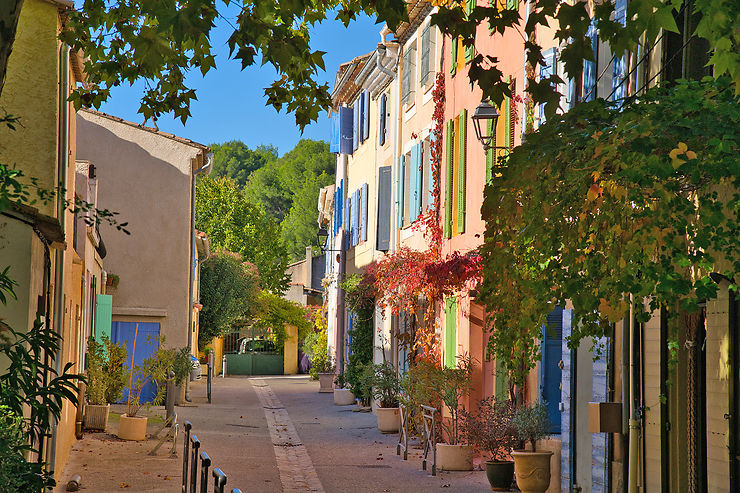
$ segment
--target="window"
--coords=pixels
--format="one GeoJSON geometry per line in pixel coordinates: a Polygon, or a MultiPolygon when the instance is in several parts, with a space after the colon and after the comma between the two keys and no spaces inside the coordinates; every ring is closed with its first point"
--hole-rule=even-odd
{"type": "Polygon", "coordinates": [[[434,64],[435,41],[433,32],[430,24],[427,24],[422,32],[421,51],[421,70],[420,81],[423,86],[433,85],[434,64]]]}
{"type": "Polygon", "coordinates": [[[416,43],[414,42],[409,47],[403,55],[402,76],[402,104],[408,104],[410,105],[414,103],[415,88],[416,56],[416,43]]]}
{"type": "Polygon", "coordinates": [[[445,366],[448,368],[455,368],[457,365],[457,307],[458,305],[456,297],[451,297],[446,299],[445,308],[445,352],[444,356],[445,366]]]}

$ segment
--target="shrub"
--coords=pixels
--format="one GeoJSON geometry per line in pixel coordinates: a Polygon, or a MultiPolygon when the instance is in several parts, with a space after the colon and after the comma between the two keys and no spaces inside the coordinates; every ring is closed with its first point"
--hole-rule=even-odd
{"type": "Polygon", "coordinates": [[[516,445],[516,431],[512,424],[514,413],[513,403],[509,401],[496,402],[492,396],[480,401],[477,412],[473,413],[463,409],[460,413],[461,423],[461,434],[468,444],[472,445],[481,451],[490,454],[492,461],[504,461],[508,459],[510,450],[516,445]]]}

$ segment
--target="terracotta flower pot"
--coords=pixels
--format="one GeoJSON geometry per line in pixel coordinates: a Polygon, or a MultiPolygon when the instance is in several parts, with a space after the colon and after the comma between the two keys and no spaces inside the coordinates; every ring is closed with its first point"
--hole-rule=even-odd
{"type": "Polygon", "coordinates": [[[492,490],[495,491],[510,491],[514,476],[514,461],[486,461],[486,475],[492,490]]]}
{"type": "Polygon", "coordinates": [[[319,393],[328,393],[333,392],[333,382],[335,377],[334,373],[320,373],[318,374],[320,386],[319,393]]]}
{"type": "Polygon", "coordinates": [[[146,435],[147,417],[139,417],[137,416],[131,417],[123,413],[120,418],[118,433],[118,437],[124,440],[142,441],[146,439],[146,435]]]}
{"type": "Polygon", "coordinates": [[[85,408],[84,428],[90,430],[96,430],[105,431],[107,426],[110,406],[109,404],[103,405],[95,405],[87,404],[85,408]]]}
{"type": "Polygon", "coordinates": [[[464,445],[458,444],[454,445],[438,443],[436,445],[436,452],[437,468],[448,471],[469,471],[473,469],[473,447],[470,445],[464,445]]]}
{"type": "Polygon", "coordinates": [[[550,485],[550,462],[553,451],[547,451],[533,452],[529,451],[516,451],[511,454],[514,460],[517,485],[523,493],[544,493],[550,485]]]}
{"type": "Polygon", "coordinates": [[[339,406],[343,406],[355,404],[355,399],[354,395],[350,389],[340,388],[336,388],[333,390],[334,404],[339,406]]]}
{"type": "Polygon", "coordinates": [[[400,416],[398,407],[390,408],[377,408],[377,415],[378,429],[384,433],[393,433],[398,432],[400,425],[400,416]]]}

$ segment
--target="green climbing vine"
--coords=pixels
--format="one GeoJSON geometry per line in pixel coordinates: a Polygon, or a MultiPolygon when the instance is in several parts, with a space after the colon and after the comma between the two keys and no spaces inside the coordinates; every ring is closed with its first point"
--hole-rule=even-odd
{"type": "Polygon", "coordinates": [[[740,269],[739,183],[740,177],[740,111],[729,79],[685,82],[650,90],[640,100],[618,110],[603,100],[582,104],[564,115],[556,115],[512,152],[486,188],[482,214],[487,226],[482,254],[483,278],[479,292],[489,311],[492,325],[488,349],[506,366],[515,381],[521,382],[539,358],[539,330],[552,307],[572,303],[573,317],[569,346],[574,348],[583,337],[607,335],[611,323],[624,317],[631,296],[646,303],[634,303],[638,321],[646,321],[652,312],[665,305],[674,313],[696,311],[701,301],[717,297],[718,287],[710,275],[720,274],[732,280],[740,269]]]}

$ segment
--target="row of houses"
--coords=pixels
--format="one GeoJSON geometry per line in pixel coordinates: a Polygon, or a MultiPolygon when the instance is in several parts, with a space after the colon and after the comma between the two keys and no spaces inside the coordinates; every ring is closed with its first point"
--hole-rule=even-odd
{"type": "MultiPolygon", "coordinates": [[[[196,355],[198,332],[198,265],[209,253],[208,237],[194,229],[195,176],[209,172],[212,160],[208,146],[91,110],[76,111],[68,99],[74,87],[85,84],[84,57],[57,39],[73,2],[66,0],[28,0],[23,3],[15,42],[8,62],[7,77],[0,99],[0,109],[20,119],[14,130],[4,125],[0,129],[0,163],[22,171],[33,202],[23,205],[14,204],[0,212],[0,270],[9,267],[8,275],[14,280],[16,297],[0,307],[0,321],[17,330],[31,329],[37,319],[60,335],[62,347],[54,362],[58,371],[70,362],[74,373],[84,372],[87,338],[109,336],[113,341],[126,344],[130,356],[138,323],[136,364],[157,348],[147,342],[148,336],[165,336],[167,347],[190,347],[196,355]],[[129,234],[104,221],[95,225],[94,209],[116,212],[115,219],[129,234]],[[36,195],[52,193],[50,200],[41,200],[36,195]]],[[[65,400],[62,415],[49,436],[39,444],[40,458],[59,477],[75,440],[78,409],[65,400]]]]}
{"type": "MultiPolygon", "coordinates": [[[[422,251],[431,247],[418,223],[424,212],[434,207],[432,153],[437,81],[444,82],[444,125],[439,183],[443,254],[473,252],[482,245],[485,225],[480,212],[485,188],[499,155],[519,144],[525,134],[525,104],[521,97],[526,79],[524,39],[516,29],[493,35],[485,24],[478,26],[474,47],[467,48],[431,24],[434,1],[408,1],[409,20],[392,32],[384,27],[376,48],[339,66],[333,90],[331,150],[336,153],[336,182],[322,191],[319,200],[319,225],[329,231],[326,256],[329,345],[340,371],[347,361],[349,331],[354,314],[346,307],[340,281],[403,247],[422,251]],[[492,132],[494,145],[505,150],[487,152],[476,137],[471,117],[481,103],[482,93],[468,78],[469,63],[476,53],[496,57],[499,69],[510,82],[512,94],[497,109],[500,116],[492,132]]],[[[623,492],[629,483],[646,492],[685,491],[737,492],[740,485],[739,450],[732,434],[740,422],[740,398],[738,394],[738,341],[730,335],[738,330],[737,302],[728,291],[728,281],[721,281],[721,295],[704,306],[695,329],[682,331],[678,364],[670,388],[665,318],[658,312],[648,323],[633,323],[629,316],[615,326],[611,337],[598,341],[586,340],[574,351],[564,343],[571,330],[569,308],[558,309],[547,315],[552,331],[543,330],[541,360],[529,376],[525,400],[546,402],[553,427],[544,448],[555,451],[550,491],[623,492]],[[587,425],[597,409],[616,415],[618,429],[593,433],[587,425]],[[599,356],[592,353],[593,342],[607,349],[599,356]],[[601,407],[588,403],[613,403],[601,407]]],[[[685,7],[677,14],[680,33],[664,33],[648,53],[614,54],[598,37],[598,30],[590,29],[595,61],[585,61],[583,78],[560,84],[562,111],[597,97],[618,102],[651,86],[682,77],[699,79],[706,74],[707,47],[690,37],[696,21],[685,7]]],[[[470,402],[489,396],[505,396],[505,378],[484,352],[488,338],[485,307],[477,301],[475,290],[463,290],[436,307],[436,328],[443,364],[454,364],[458,356],[468,354],[478,362],[470,402]]],[[[375,361],[381,362],[385,351],[403,374],[409,363],[395,336],[407,330],[411,318],[378,308],[374,320],[375,361]]],[[[535,33],[544,50],[545,63],[533,69],[540,78],[556,73],[566,80],[553,25],[535,33]]],[[[501,6],[518,9],[521,18],[526,18],[528,1],[507,0],[501,6]]],[[[544,109],[535,107],[531,123],[535,128],[545,122],[544,109]]],[[[617,21],[626,22],[626,0],[616,0],[617,21]]],[[[466,0],[470,10],[475,0],[466,0]]]]}

